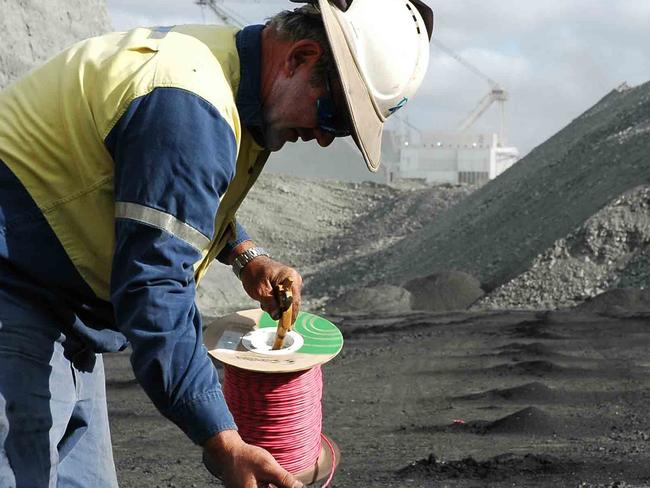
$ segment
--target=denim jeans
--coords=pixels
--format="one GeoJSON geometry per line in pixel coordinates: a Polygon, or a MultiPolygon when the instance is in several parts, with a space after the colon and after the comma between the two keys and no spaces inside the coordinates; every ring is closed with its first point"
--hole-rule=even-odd
{"type": "Polygon", "coordinates": [[[0,288],[0,488],[116,488],[117,484],[109,431],[102,356],[90,351],[80,342],[61,333],[54,318],[46,311],[27,305],[0,288]]]}

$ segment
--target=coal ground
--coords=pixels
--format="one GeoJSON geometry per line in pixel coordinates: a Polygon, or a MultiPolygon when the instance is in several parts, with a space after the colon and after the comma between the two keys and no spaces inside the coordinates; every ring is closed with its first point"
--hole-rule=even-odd
{"type": "MultiPolygon", "coordinates": [[[[549,312],[519,311],[383,314],[344,314],[329,317],[342,329],[346,342],[342,353],[325,367],[324,429],[341,447],[342,459],[335,478],[334,487],[513,487],[641,487],[650,485],[650,420],[646,414],[650,396],[650,313],[630,313],[626,318],[610,317],[587,311],[567,310],[549,312]]],[[[201,467],[200,453],[175,426],[163,419],[147,400],[131,374],[126,354],[106,355],[111,423],[115,455],[121,487],[204,487],[221,485],[201,467]]]]}

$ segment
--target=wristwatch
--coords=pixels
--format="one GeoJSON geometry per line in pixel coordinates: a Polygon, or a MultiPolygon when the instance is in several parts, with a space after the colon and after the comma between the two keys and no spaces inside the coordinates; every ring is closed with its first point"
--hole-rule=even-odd
{"type": "Polygon", "coordinates": [[[255,258],[259,256],[265,256],[270,257],[269,253],[265,249],[261,247],[251,247],[238,255],[234,260],[232,264],[232,269],[234,273],[239,279],[244,267],[251,261],[255,258]]]}

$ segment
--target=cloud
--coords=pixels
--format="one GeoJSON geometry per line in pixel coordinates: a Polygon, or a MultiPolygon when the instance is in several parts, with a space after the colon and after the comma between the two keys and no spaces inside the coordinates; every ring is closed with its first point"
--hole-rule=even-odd
{"type": "MultiPolygon", "coordinates": [[[[142,25],[160,25],[190,23],[221,23],[209,8],[199,6],[192,0],[152,0],[148,1],[138,0],[107,0],[108,11],[112,18],[114,27],[118,29],[126,29],[142,25]]],[[[223,6],[252,23],[261,22],[267,17],[280,10],[288,8],[295,8],[296,5],[286,0],[275,1],[269,0],[262,2],[254,0],[238,2],[229,1],[221,2],[223,6]]]]}

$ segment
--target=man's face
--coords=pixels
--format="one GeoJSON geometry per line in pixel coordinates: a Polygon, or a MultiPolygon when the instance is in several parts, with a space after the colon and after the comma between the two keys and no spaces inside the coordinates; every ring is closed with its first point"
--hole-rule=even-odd
{"type": "Polygon", "coordinates": [[[325,147],[331,144],[336,135],[331,129],[330,124],[324,123],[330,116],[343,115],[346,106],[338,81],[328,79],[316,85],[312,82],[315,64],[311,62],[287,62],[288,68],[279,72],[274,79],[268,96],[263,107],[263,115],[265,123],[265,140],[267,148],[272,151],[280,150],[286,142],[296,142],[299,138],[306,142],[315,138],[320,146],[325,147]]]}

